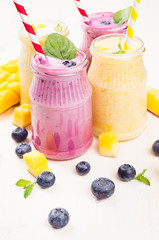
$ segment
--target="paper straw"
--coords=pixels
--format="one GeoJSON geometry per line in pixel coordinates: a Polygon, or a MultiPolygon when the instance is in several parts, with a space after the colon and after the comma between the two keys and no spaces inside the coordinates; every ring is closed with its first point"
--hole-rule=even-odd
{"type": "Polygon", "coordinates": [[[18,12],[21,18],[23,24],[27,32],[30,39],[35,50],[39,55],[44,56],[44,53],[38,39],[37,35],[36,35],[32,24],[31,23],[30,19],[27,14],[23,5],[21,5],[20,0],[13,0],[13,1],[18,12]]]}
{"type": "Polygon", "coordinates": [[[128,50],[130,47],[130,45],[132,41],[134,33],[136,22],[139,10],[140,2],[142,0],[134,0],[133,6],[131,10],[131,13],[128,26],[126,37],[126,40],[124,46],[124,50],[128,50]]]}
{"type": "Polygon", "coordinates": [[[80,0],[74,0],[74,2],[79,12],[84,20],[84,22],[91,22],[88,16],[81,3],[80,0]]]}

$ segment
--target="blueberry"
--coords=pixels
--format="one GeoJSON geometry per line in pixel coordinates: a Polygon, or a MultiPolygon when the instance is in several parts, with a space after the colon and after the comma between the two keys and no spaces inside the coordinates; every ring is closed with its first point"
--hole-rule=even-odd
{"type": "Polygon", "coordinates": [[[48,171],[43,171],[45,172],[41,172],[37,177],[37,184],[43,188],[47,188],[50,187],[54,184],[55,180],[55,175],[53,173],[48,171]]]}
{"type": "Polygon", "coordinates": [[[120,179],[120,180],[124,181],[128,181],[132,180],[135,176],[136,175],[136,171],[134,167],[128,164],[124,164],[120,166],[118,170],[118,175],[120,179]]]}
{"type": "Polygon", "coordinates": [[[66,65],[70,63],[71,62],[67,60],[62,63],[65,65],[66,65]]]}
{"type": "Polygon", "coordinates": [[[83,161],[79,162],[76,166],[76,170],[79,175],[83,175],[87,174],[90,170],[90,168],[91,168],[89,163],[85,161],[83,161]]]}
{"type": "Polygon", "coordinates": [[[63,62],[64,65],[68,67],[76,66],[76,63],[73,61],[69,61],[67,60],[63,62]]]}
{"type": "Polygon", "coordinates": [[[31,152],[31,150],[32,150],[30,145],[27,143],[22,143],[20,144],[16,147],[15,152],[19,158],[22,158],[25,153],[31,152]]]}
{"type": "Polygon", "coordinates": [[[154,142],[152,146],[152,149],[155,155],[158,156],[159,156],[159,140],[158,140],[154,142]]]}
{"type": "Polygon", "coordinates": [[[102,21],[101,24],[108,25],[112,24],[111,23],[110,21],[102,21]]]}
{"type": "Polygon", "coordinates": [[[91,185],[91,190],[94,195],[99,199],[102,199],[110,197],[112,194],[113,196],[113,194],[115,190],[115,186],[114,182],[107,178],[99,178],[95,180],[94,180],[91,185]]]}
{"type": "Polygon", "coordinates": [[[57,229],[61,228],[65,226],[66,226],[69,221],[70,216],[69,215],[68,211],[63,208],[56,208],[52,210],[51,210],[50,214],[49,212],[48,220],[51,226],[57,229]]]}
{"type": "Polygon", "coordinates": [[[13,130],[11,135],[13,139],[17,142],[21,142],[25,140],[26,139],[28,135],[28,131],[24,128],[20,127],[18,127],[14,130],[13,130]]]}

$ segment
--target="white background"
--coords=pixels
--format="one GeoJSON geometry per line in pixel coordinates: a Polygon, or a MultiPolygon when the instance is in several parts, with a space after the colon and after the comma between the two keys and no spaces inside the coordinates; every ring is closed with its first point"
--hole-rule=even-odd
{"type": "MultiPolygon", "coordinates": [[[[98,142],[95,138],[93,144],[87,153],[81,157],[72,161],[60,162],[49,161],[49,165],[56,176],[56,183],[51,189],[42,190],[36,185],[31,196],[26,199],[23,198],[23,190],[18,189],[14,184],[21,178],[25,178],[34,181],[35,179],[27,172],[25,164],[23,160],[16,157],[14,152],[17,144],[11,139],[10,135],[14,127],[11,123],[13,116],[13,108],[0,116],[0,240],[43,240],[67,240],[95,240],[99,239],[112,240],[158,240],[159,234],[159,159],[151,154],[151,146],[154,141],[159,138],[159,129],[158,118],[150,114],[148,116],[148,123],[147,128],[140,137],[132,141],[125,143],[120,143],[120,152],[116,159],[105,158],[98,155],[98,142]],[[98,177],[107,177],[115,181],[116,189],[115,193],[111,198],[101,201],[97,201],[92,195],[90,191],[91,182],[98,177]],[[124,183],[119,180],[116,173],[119,166],[124,163],[130,163],[135,167],[138,173],[147,168],[148,170],[146,174],[151,182],[151,188],[137,181],[132,181],[128,183],[124,183]],[[69,212],[71,217],[68,226],[60,230],[54,230],[48,225],[47,217],[51,209],[60,206],[66,208],[69,212]],[[78,176],[75,171],[75,165],[82,160],[86,160],[90,163],[92,168],[90,173],[84,177],[78,176]]],[[[159,4],[158,0],[143,0],[141,4],[140,12],[136,28],[136,35],[144,41],[146,49],[144,57],[145,64],[148,74],[148,84],[159,89],[159,79],[158,75],[159,65],[159,34],[158,30],[159,14],[158,15],[159,4]]],[[[59,19],[66,23],[69,27],[70,33],[69,37],[78,47],[82,38],[82,32],[80,28],[81,18],[72,0],[25,0],[24,3],[29,16],[33,19],[59,19]]],[[[18,30],[21,25],[20,19],[11,0],[0,0],[0,22],[1,26],[0,37],[0,64],[18,56],[20,44],[17,37],[18,30]]],[[[115,11],[119,9],[128,7],[133,2],[129,0],[82,0],[83,3],[88,13],[103,11],[115,11]]],[[[31,135],[29,130],[29,140],[31,135]]]]}

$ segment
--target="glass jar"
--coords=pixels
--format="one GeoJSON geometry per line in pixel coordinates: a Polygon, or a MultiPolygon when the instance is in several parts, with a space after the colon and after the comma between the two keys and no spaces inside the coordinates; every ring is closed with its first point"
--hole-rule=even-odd
{"type": "MultiPolygon", "coordinates": [[[[31,60],[32,56],[36,53],[27,34],[24,28],[23,27],[19,33],[19,38],[21,42],[21,46],[20,53],[18,60],[18,64],[20,77],[20,102],[21,104],[26,103],[30,103],[29,94],[29,90],[33,76],[33,74],[30,68],[31,60]]],[[[51,20],[53,21],[50,21],[42,20],[35,23],[35,27],[37,27],[37,32],[36,33],[39,39],[39,41],[42,47],[43,47],[45,41],[48,34],[50,34],[55,31],[54,29],[59,23],[63,30],[59,33],[65,36],[67,36],[69,32],[67,26],[62,22],[51,20]],[[38,23],[42,23],[43,24],[38,24],[38,23]]]]}
{"type": "MultiPolygon", "coordinates": [[[[83,57],[82,62],[76,66],[69,68],[63,65],[63,69],[52,69],[45,67],[39,67],[35,60],[36,54],[32,59],[31,67],[33,72],[33,78],[30,90],[31,108],[32,130],[32,142],[36,149],[45,154],[48,158],[60,160],[71,159],[83,154],[90,146],[93,140],[92,125],[92,92],[91,85],[88,80],[86,72],[87,62],[86,56],[82,51],[78,51],[83,57]]],[[[57,61],[63,61],[58,59],[57,61]]]]}
{"type": "Polygon", "coordinates": [[[129,140],[134,138],[141,134],[146,125],[147,99],[147,94],[146,83],[147,75],[143,61],[144,43],[138,38],[134,37],[133,41],[138,45],[137,49],[131,52],[131,51],[124,54],[119,54],[107,53],[96,48],[95,45],[101,41],[116,37],[122,38],[126,35],[116,34],[111,35],[106,35],[95,39],[91,44],[92,62],[88,73],[88,77],[92,85],[93,95],[92,93],[93,109],[93,130],[95,135],[99,137],[99,134],[110,130],[115,131],[117,138],[121,141],[129,140]]]}
{"type": "Polygon", "coordinates": [[[88,69],[90,65],[92,58],[90,51],[91,42],[96,38],[103,35],[114,33],[126,33],[128,24],[128,22],[126,22],[120,26],[119,26],[113,22],[113,14],[115,13],[109,12],[101,12],[97,13],[94,13],[89,15],[89,19],[91,20],[91,24],[86,22],[82,21],[82,28],[83,32],[84,32],[82,41],[80,47],[80,49],[84,51],[86,54],[87,58],[89,62],[88,69]],[[103,22],[110,23],[108,24],[103,24],[103,22]]]}

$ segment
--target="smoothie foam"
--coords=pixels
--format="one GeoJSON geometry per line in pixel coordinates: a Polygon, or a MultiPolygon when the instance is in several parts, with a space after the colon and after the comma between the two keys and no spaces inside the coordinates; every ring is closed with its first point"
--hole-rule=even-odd
{"type": "MultiPolygon", "coordinates": [[[[122,48],[124,48],[124,44],[126,39],[125,37],[121,38],[119,37],[111,37],[107,39],[101,39],[101,40],[94,43],[94,47],[99,50],[103,52],[103,54],[106,53],[115,54],[114,56],[117,57],[116,54],[115,53],[119,51],[119,46],[118,48],[119,43],[121,44],[122,48]]],[[[140,47],[140,45],[138,41],[132,41],[130,47],[130,49],[126,50],[123,56],[123,57],[129,55],[127,54],[132,54],[136,52],[140,47]]],[[[111,54],[111,58],[113,58],[113,54],[112,56],[111,54]]]]}
{"type": "Polygon", "coordinates": [[[52,57],[47,56],[46,55],[44,59],[41,58],[36,54],[34,58],[35,62],[35,66],[34,64],[35,69],[38,68],[38,71],[42,71],[48,74],[62,74],[65,72],[66,74],[76,72],[80,67],[81,69],[82,64],[86,65],[86,59],[84,55],[79,51],[78,51],[75,58],[71,60],[63,60],[52,57]],[[68,66],[64,63],[68,61],[71,62],[71,61],[75,63],[77,65],[70,67],[66,67],[68,66]]]}
{"type": "Polygon", "coordinates": [[[120,26],[119,26],[113,22],[113,17],[114,13],[110,12],[100,12],[98,13],[94,13],[89,15],[89,20],[90,18],[91,22],[83,22],[82,24],[82,28],[86,28],[91,31],[99,33],[100,31],[101,35],[102,35],[106,33],[106,32],[109,33],[120,32],[126,29],[127,27],[127,22],[126,22],[120,26]]]}

